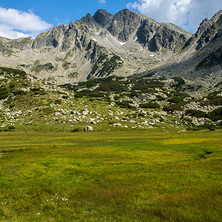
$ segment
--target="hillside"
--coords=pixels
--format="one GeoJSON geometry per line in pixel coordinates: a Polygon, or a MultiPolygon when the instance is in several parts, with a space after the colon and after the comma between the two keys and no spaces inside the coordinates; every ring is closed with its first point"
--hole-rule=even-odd
{"type": "Polygon", "coordinates": [[[172,130],[181,131],[197,128],[201,129],[206,128],[211,129],[220,128],[222,121],[222,84],[220,83],[212,90],[201,95],[195,92],[203,86],[201,86],[178,77],[153,79],[149,76],[145,77],[112,77],[96,79],[92,79],[85,82],[81,82],[76,85],[66,84],[58,86],[52,84],[47,86],[44,81],[40,81],[34,77],[29,75],[22,71],[1,67],[0,72],[1,83],[0,86],[0,104],[1,108],[0,115],[0,129],[4,131],[16,129],[45,130],[49,129],[54,130],[63,130],[82,131],[88,126],[94,130],[99,131],[141,129],[160,129],[165,131],[172,130]]]}

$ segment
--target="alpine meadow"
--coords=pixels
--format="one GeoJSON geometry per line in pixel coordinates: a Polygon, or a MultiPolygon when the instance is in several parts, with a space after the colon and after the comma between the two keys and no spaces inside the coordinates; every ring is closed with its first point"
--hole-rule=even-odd
{"type": "MultiPolygon", "coordinates": [[[[89,14],[76,21],[54,27],[33,37],[12,38],[0,37],[0,221],[17,222],[71,222],[75,221],[84,222],[163,222],[171,221],[204,222],[222,222],[222,11],[218,11],[211,19],[203,19],[195,35],[171,23],[157,21],[147,16],[128,9],[112,14],[101,8],[93,16],[89,14]]],[[[0,36],[2,26],[0,15],[0,36]]],[[[99,3],[106,4],[106,0],[99,3]]]]}

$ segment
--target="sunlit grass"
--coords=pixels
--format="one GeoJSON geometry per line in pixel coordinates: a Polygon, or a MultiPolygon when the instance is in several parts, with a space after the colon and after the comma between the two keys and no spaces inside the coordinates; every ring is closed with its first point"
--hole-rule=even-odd
{"type": "Polygon", "coordinates": [[[25,133],[13,132],[0,134],[0,220],[5,221],[221,221],[222,215],[222,131],[211,132],[207,131],[175,134],[156,132],[128,131],[128,132],[84,133],[41,133],[33,132],[25,133]]]}

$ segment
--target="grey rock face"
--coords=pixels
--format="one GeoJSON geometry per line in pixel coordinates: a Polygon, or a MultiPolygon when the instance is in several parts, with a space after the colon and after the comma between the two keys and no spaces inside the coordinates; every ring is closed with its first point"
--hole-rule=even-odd
{"type": "Polygon", "coordinates": [[[197,69],[208,68],[206,67],[210,68],[215,66],[220,65],[222,64],[222,47],[220,47],[217,51],[212,53],[204,59],[197,65],[197,69]]]}
{"type": "Polygon", "coordinates": [[[160,25],[158,23],[151,21],[147,19],[148,20],[144,20],[139,28],[137,32],[137,39],[138,37],[137,41],[144,45],[144,46],[152,40],[155,34],[157,29],[158,29],[160,25]]]}
{"type": "Polygon", "coordinates": [[[31,48],[33,43],[33,39],[30,37],[26,38],[14,39],[9,39],[0,37],[0,52],[2,52],[3,53],[9,51],[7,50],[12,50],[14,49],[23,51],[24,50],[31,48]]]}
{"type": "Polygon", "coordinates": [[[170,24],[158,23],[150,19],[145,19],[142,23],[137,32],[138,42],[139,42],[145,46],[147,46],[149,50],[153,52],[158,51],[159,51],[163,48],[168,49],[172,51],[174,51],[179,48],[180,49],[184,43],[188,40],[189,34],[190,33],[182,32],[180,28],[173,25],[170,26],[170,24]]]}
{"type": "Polygon", "coordinates": [[[105,10],[104,10],[101,9],[97,11],[93,17],[95,21],[103,27],[107,27],[110,26],[111,23],[113,18],[113,15],[112,15],[105,10]]]}
{"type": "Polygon", "coordinates": [[[114,15],[112,22],[112,23],[109,29],[110,33],[114,36],[117,36],[118,39],[125,42],[126,41],[128,40],[130,35],[135,32],[140,24],[141,20],[141,16],[134,12],[127,9],[125,9],[114,15]]]}
{"type": "Polygon", "coordinates": [[[216,38],[220,35],[217,35],[217,33],[221,33],[222,23],[222,10],[221,10],[213,16],[210,20],[206,19],[203,20],[199,27],[197,32],[187,41],[184,47],[184,49],[187,47],[191,46],[196,40],[197,42],[196,50],[198,50],[204,46],[213,39],[215,40],[215,36],[216,38]]]}
{"type": "Polygon", "coordinates": [[[32,48],[35,49],[39,49],[45,47],[56,47],[58,46],[60,41],[63,37],[65,32],[68,30],[68,26],[66,25],[62,25],[51,29],[47,32],[45,33],[41,33],[40,35],[36,36],[38,37],[34,40],[32,48]]]}
{"type": "Polygon", "coordinates": [[[178,47],[180,50],[180,47],[187,39],[185,35],[172,30],[165,26],[161,27],[159,27],[156,34],[155,35],[149,45],[150,51],[158,51],[162,49],[163,48],[168,49],[172,51],[175,51],[178,47]]]}

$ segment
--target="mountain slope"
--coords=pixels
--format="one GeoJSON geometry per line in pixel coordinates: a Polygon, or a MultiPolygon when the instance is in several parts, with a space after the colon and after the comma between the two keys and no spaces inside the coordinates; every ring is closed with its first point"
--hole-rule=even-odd
{"type": "MultiPolygon", "coordinates": [[[[156,73],[156,77],[164,76],[165,77],[175,76],[176,75],[190,80],[194,80],[203,86],[207,88],[211,88],[219,82],[221,81],[222,73],[221,51],[222,43],[222,11],[218,11],[210,20],[206,19],[201,23],[199,28],[197,32],[186,42],[183,48],[175,57],[175,59],[170,59],[163,65],[152,70],[152,72],[156,73]]],[[[149,71],[142,74],[146,75],[149,71]]]]}

